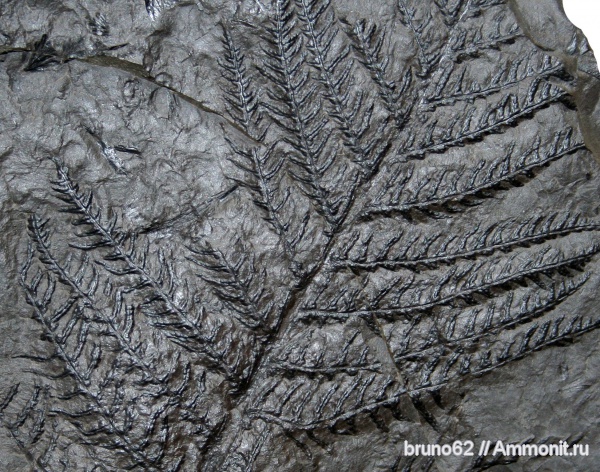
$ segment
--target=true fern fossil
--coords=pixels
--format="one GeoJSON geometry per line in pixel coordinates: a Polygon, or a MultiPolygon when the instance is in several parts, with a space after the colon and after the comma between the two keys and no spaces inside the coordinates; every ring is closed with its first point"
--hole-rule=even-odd
{"type": "MultiPolygon", "coordinates": [[[[534,47],[523,35],[503,0],[397,1],[398,33],[368,21],[339,18],[329,0],[273,0],[257,28],[235,21],[223,21],[220,69],[224,108],[237,129],[227,136],[230,179],[239,205],[225,218],[207,217],[213,232],[193,234],[174,254],[149,235],[125,230],[124,216],[102,204],[89,189],[81,189],[61,156],[53,156],[53,191],[68,216],[68,249],[53,234],[63,220],[42,210],[28,219],[29,253],[21,268],[20,285],[50,351],[27,355],[41,369],[29,403],[20,409],[13,405],[19,388],[9,388],[0,404],[1,423],[37,470],[75,470],[63,453],[73,445],[100,470],[254,470],[275,436],[286,438],[311,462],[314,447],[323,447],[318,433],[359,434],[356,423],[367,420],[383,431],[403,416],[407,400],[435,427],[435,420],[421,400],[461,377],[487,373],[544,348],[569,341],[600,326],[599,318],[562,309],[562,302],[578,295],[590,277],[591,261],[600,250],[600,222],[569,207],[519,213],[508,203],[517,187],[527,186],[549,167],[586,151],[581,134],[571,125],[535,128],[535,133],[522,130],[548,113],[572,106],[561,82],[572,80],[559,60],[534,47]],[[397,36],[410,38],[401,61],[394,60],[397,36]],[[241,40],[246,34],[256,38],[254,49],[241,40]]],[[[27,62],[26,71],[53,65],[53,48],[44,36],[27,62]]],[[[435,465],[391,458],[389,467],[406,471],[435,465]]],[[[164,5],[178,2],[145,2],[151,16],[156,17],[164,5]]],[[[470,470],[482,470],[490,465],[480,458],[470,470]]],[[[128,176],[120,162],[121,179],[128,176]]],[[[210,205],[225,205],[217,197],[210,205]]]]}

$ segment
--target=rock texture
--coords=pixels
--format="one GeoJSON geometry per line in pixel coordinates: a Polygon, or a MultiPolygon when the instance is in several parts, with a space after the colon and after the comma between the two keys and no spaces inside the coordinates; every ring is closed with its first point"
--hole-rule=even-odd
{"type": "Polygon", "coordinates": [[[583,35],[568,22],[557,1],[451,0],[358,2],[353,0],[125,1],[8,2],[0,4],[0,229],[0,292],[2,336],[0,410],[0,469],[19,471],[227,471],[374,470],[411,471],[592,470],[598,448],[598,291],[599,214],[598,69],[583,35]],[[403,442],[451,444],[454,440],[590,444],[591,457],[404,457],[403,442]]]}

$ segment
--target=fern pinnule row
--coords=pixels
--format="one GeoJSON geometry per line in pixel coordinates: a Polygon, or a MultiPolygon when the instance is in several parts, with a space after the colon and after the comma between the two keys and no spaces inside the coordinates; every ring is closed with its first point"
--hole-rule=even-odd
{"type": "Polygon", "coordinates": [[[299,334],[290,338],[286,344],[278,346],[271,354],[269,361],[269,370],[276,372],[294,374],[302,374],[312,377],[322,375],[331,377],[339,373],[345,373],[351,375],[364,371],[378,372],[382,374],[383,364],[374,354],[371,348],[364,343],[364,338],[359,331],[346,330],[343,326],[336,333],[335,349],[332,349],[332,340],[329,336],[321,334],[319,330],[306,326],[308,334],[303,336],[299,334]]]}
{"type": "Polygon", "coordinates": [[[482,375],[500,366],[521,358],[547,346],[571,340],[595,329],[600,325],[600,320],[585,320],[578,315],[570,318],[560,317],[532,327],[524,332],[516,334],[514,338],[478,355],[457,351],[446,357],[435,357],[414,372],[408,386],[402,385],[389,376],[379,376],[375,373],[361,372],[351,375],[340,373],[333,378],[317,377],[308,382],[301,375],[290,379],[274,380],[268,382],[257,397],[255,406],[249,413],[255,417],[277,424],[286,430],[309,430],[333,428],[362,414],[376,411],[381,408],[396,408],[403,397],[408,398],[427,392],[435,392],[455,379],[465,375],[482,375]]]}
{"type": "Polygon", "coordinates": [[[301,319],[341,320],[356,317],[400,318],[409,318],[438,306],[452,305],[458,303],[477,303],[475,296],[480,295],[486,298],[492,298],[499,292],[513,289],[516,284],[527,284],[529,279],[534,281],[541,275],[547,275],[555,273],[570,275],[571,270],[580,271],[591,258],[600,251],[600,244],[594,244],[589,247],[581,248],[571,254],[565,254],[550,247],[545,247],[527,255],[527,260],[523,263],[522,254],[516,254],[506,259],[496,258],[458,264],[444,272],[417,279],[411,278],[407,280],[401,276],[392,278],[389,283],[378,289],[369,297],[361,290],[344,292],[346,296],[331,298],[326,294],[320,294],[304,305],[300,313],[301,319]]]}
{"type": "Polygon", "coordinates": [[[46,226],[48,221],[43,221],[35,214],[29,218],[29,229],[30,237],[36,247],[39,259],[47,269],[55,274],[60,282],[71,290],[74,296],[80,298],[85,304],[86,309],[92,312],[94,321],[101,324],[106,330],[106,334],[117,341],[119,350],[127,354],[134,366],[142,371],[145,378],[142,383],[149,382],[157,386],[166,386],[169,377],[175,373],[166,372],[163,376],[158,372],[157,368],[142,357],[144,349],[132,341],[133,313],[129,307],[123,310],[123,292],[118,290],[114,297],[115,302],[111,315],[98,306],[94,296],[98,288],[99,274],[93,265],[89,270],[89,256],[84,253],[84,258],[75,273],[71,273],[69,261],[63,264],[53,252],[50,243],[50,234],[46,226]]]}
{"type": "Polygon", "coordinates": [[[422,134],[414,136],[409,134],[400,145],[400,150],[391,163],[403,162],[414,159],[424,159],[427,155],[441,153],[453,148],[462,147],[470,143],[476,142],[488,135],[500,133],[508,127],[515,126],[521,121],[530,117],[536,112],[562,100],[568,96],[567,92],[545,81],[539,82],[533,81],[524,97],[511,93],[482,108],[472,107],[461,113],[457,113],[450,123],[440,126],[435,118],[425,127],[422,134]]]}
{"type": "Polygon", "coordinates": [[[272,309],[272,303],[264,307],[259,306],[266,291],[264,287],[265,274],[256,274],[256,268],[252,256],[247,256],[240,240],[234,245],[240,249],[234,255],[237,259],[230,260],[221,250],[213,248],[209,243],[204,243],[203,247],[197,247],[191,248],[192,256],[188,259],[202,269],[198,274],[200,278],[212,287],[216,295],[241,323],[251,329],[269,332],[270,316],[272,309]]]}
{"type": "Polygon", "coordinates": [[[105,249],[99,262],[109,273],[118,277],[133,276],[137,278],[136,289],[150,292],[143,307],[145,313],[156,327],[167,331],[167,335],[172,341],[182,345],[187,349],[206,358],[215,367],[221,370],[230,380],[235,381],[237,374],[231,370],[224,358],[225,354],[214,349],[209,334],[204,331],[200,323],[204,314],[202,309],[195,313],[188,312],[185,305],[189,302],[184,299],[184,306],[180,305],[173,294],[176,287],[173,272],[163,255],[159,253],[160,268],[157,275],[147,265],[147,249],[139,253],[135,244],[137,237],[133,234],[126,234],[116,228],[116,215],[108,223],[104,223],[100,209],[95,206],[91,192],[84,195],[80,193],[78,186],[69,176],[67,168],[56,162],[58,178],[54,188],[66,205],[65,211],[77,214],[78,218],[72,224],[88,228],[86,232],[77,235],[90,241],[76,247],[88,250],[105,249]]]}
{"type": "Polygon", "coordinates": [[[366,238],[358,232],[330,258],[333,270],[372,271],[379,269],[396,270],[403,268],[415,270],[432,269],[444,264],[451,264],[460,259],[470,259],[499,252],[509,252],[518,247],[527,247],[533,244],[538,244],[551,239],[579,232],[591,232],[600,230],[600,223],[588,220],[578,215],[556,213],[548,216],[536,216],[522,222],[512,219],[495,223],[482,228],[479,224],[461,236],[449,236],[444,232],[439,231],[422,233],[418,231],[411,231],[406,234],[400,231],[383,241],[373,242],[373,233],[369,233],[366,238]]]}
{"type": "Polygon", "coordinates": [[[432,47],[434,43],[433,38],[435,34],[432,25],[432,19],[431,15],[424,15],[424,18],[417,18],[417,12],[416,8],[410,6],[406,0],[398,0],[398,11],[400,14],[400,21],[405,27],[409,28],[413,35],[417,51],[419,67],[418,75],[422,78],[429,76],[431,72],[441,57],[441,52],[432,47]]]}
{"type": "Polygon", "coordinates": [[[12,403],[16,403],[16,398],[21,388],[20,384],[14,384],[8,388],[0,403],[0,423],[5,429],[34,468],[42,472],[52,472],[49,463],[57,447],[57,435],[54,421],[51,428],[50,438],[44,442],[42,438],[49,428],[47,418],[49,388],[35,384],[25,405],[14,414],[10,414],[8,410],[12,403]],[[41,449],[35,457],[31,451],[35,448],[41,449]]]}
{"type": "MultiPolygon", "coordinates": [[[[74,397],[83,398],[91,406],[78,410],[72,406],[67,410],[55,408],[55,413],[67,418],[96,417],[102,426],[94,430],[86,429],[78,420],[73,423],[84,437],[94,438],[101,443],[108,441],[118,453],[127,457],[131,464],[144,466],[148,470],[161,470],[156,466],[161,462],[160,453],[156,455],[141,444],[135,444],[130,434],[135,424],[126,422],[123,428],[118,422],[117,414],[126,416],[127,412],[122,406],[119,394],[111,400],[104,390],[112,386],[118,388],[114,381],[121,376],[112,370],[102,383],[93,382],[95,371],[100,367],[105,354],[101,344],[91,339],[91,323],[86,318],[82,308],[76,305],[74,299],[70,298],[56,309],[49,309],[52,298],[55,293],[55,284],[49,275],[45,286],[41,283],[44,277],[39,273],[29,280],[28,274],[31,267],[32,256],[31,251],[28,261],[22,270],[20,283],[26,294],[28,304],[33,308],[35,318],[43,328],[45,338],[52,344],[55,356],[64,370],[64,375],[72,379],[76,386],[74,397]]],[[[165,446],[159,444],[159,449],[165,446]]]]}
{"type": "Polygon", "coordinates": [[[386,36],[374,25],[369,25],[363,20],[357,22],[352,28],[349,34],[353,41],[353,45],[364,67],[368,70],[373,81],[377,87],[378,93],[388,112],[393,117],[396,131],[402,131],[407,123],[414,104],[409,97],[410,88],[413,82],[411,69],[407,69],[402,78],[397,82],[389,78],[388,64],[389,60],[383,57],[382,50],[386,36]]]}
{"type": "Polygon", "coordinates": [[[350,85],[350,78],[354,71],[354,63],[349,57],[350,51],[348,47],[337,48],[335,44],[339,31],[328,1],[324,2],[317,0],[296,0],[298,7],[298,15],[303,24],[303,31],[306,37],[306,45],[312,57],[310,64],[318,73],[318,80],[323,86],[323,93],[329,105],[328,115],[335,123],[345,146],[350,152],[350,159],[360,166],[364,167],[364,171],[368,176],[377,164],[377,156],[372,155],[380,144],[380,134],[384,128],[380,126],[375,136],[369,137],[374,106],[365,100],[369,96],[361,91],[353,94],[350,85]]]}
{"type": "Polygon", "coordinates": [[[549,56],[545,55],[540,58],[538,51],[534,51],[526,57],[518,59],[508,59],[497,75],[490,77],[487,83],[480,83],[473,79],[467,80],[465,76],[465,71],[456,71],[452,65],[440,72],[440,76],[428,87],[427,96],[424,100],[423,106],[432,111],[439,107],[450,106],[460,102],[472,103],[477,99],[490,97],[499,93],[505,93],[509,89],[529,82],[530,93],[535,93],[535,87],[554,76],[561,76],[565,74],[564,67],[561,63],[549,56]]]}
{"type": "Polygon", "coordinates": [[[586,148],[585,144],[573,138],[573,129],[568,129],[563,132],[557,132],[549,144],[542,144],[539,139],[527,149],[516,153],[512,147],[499,158],[491,162],[483,159],[470,169],[462,168],[455,171],[443,169],[430,175],[422,175],[409,168],[398,167],[375,198],[373,203],[369,204],[361,215],[361,219],[367,220],[382,216],[403,216],[410,219],[411,215],[420,213],[433,216],[437,213],[455,213],[460,211],[462,207],[472,206],[502,190],[521,185],[549,164],[586,148]]]}
{"type": "Polygon", "coordinates": [[[292,6],[289,0],[278,0],[275,5],[276,11],[271,25],[267,29],[267,46],[265,52],[269,58],[259,70],[275,87],[266,93],[271,100],[263,104],[280,128],[288,132],[284,139],[295,151],[289,158],[297,170],[291,170],[290,174],[303,190],[305,194],[313,203],[317,211],[329,224],[334,226],[339,217],[340,202],[324,184],[324,178],[334,163],[335,151],[330,148],[331,131],[326,129],[317,95],[317,86],[310,83],[310,76],[305,63],[306,53],[302,52],[303,40],[299,33],[295,31],[295,22],[291,13],[292,6]]]}
{"type": "Polygon", "coordinates": [[[391,344],[394,348],[394,360],[399,363],[427,358],[431,354],[438,354],[458,349],[464,349],[478,342],[485,337],[492,339],[505,330],[510,330],[540,318],[556,308],[582,287],[589,278],[589,273],[577,278],[564,280],[554,283],[545,289],[528,290],[520,296],[516,297],[514,292],[510,292],[498,300],[493,300],[482,306],[466,310],[456,310],[452,312],[443,311],[431,317],[426,316],[408,330],[388,335],[391,344]],[[413,332],[423,333],[419,336],[413,335],[413,332]]]}
{"type": "MultiPolygon", "coordinates": [[[[270,224],[282,241],[285,251],[289,258],[293,259],[297,251],[297,247],[303,237],[306,226],[306,219],[295,225],[293,219],[284,217],[284,210],[290,202],[290,191],[281,192],[281,182],[284,177],[285,163],[283,154],[275,144],[255,146],[247,150],[228,139],[229,143],[236,156],[231,162],[246,175],[242,178],[231,178],[236,182],[250,191],[253,196],[253,201],[262,213],[266,222],[270,224]]],[[[262,115],[261,108],[264,104],[260,103],[258,95],[245,64],[245,60],[235,42],[234,33],[224,27],[224,40],[225,58],[219,63],[226,71],[225,77],[229,85],[225,91],[228,96],[227,100],[235,111],[231,113],[232,117],[244,131],[260,143],[265,143],[267,132],[262,125],[262,115]]]]}

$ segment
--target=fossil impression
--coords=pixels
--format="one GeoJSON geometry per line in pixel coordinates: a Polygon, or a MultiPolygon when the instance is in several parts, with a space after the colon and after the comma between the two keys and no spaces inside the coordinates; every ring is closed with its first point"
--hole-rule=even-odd
{"type": "MultiPolygon", "coordinates": [[[[37,339],[12,352],[14,380],[2,386],[0,417],[6,440],[30,471],[332,470],[336,461],[343,470],[482,470],[517,459],[479,457],[451,466],[434,459],[402,457],[401,441],[451,442],[460,429],[451,421],[463,401],[453,393],[500,374],[507,366],[529,361],[545,349],[560,349],[600,326],[593,304],[600,223],[591,193],[598,171],[582,137],[571,92],[578,80],[564,62],[527,39],[505,0],[399,0],[390,5],[391,21],[328,0],[275,0],[267,2],[239,2],[235,10],[212,13],[209,40],[217,52],[206,78],[210,102],[178,88],[177,73],[192,73],[194,61],[163,65],[172,75],[168,83],[158,76],[161,64],[127,64],[127,46],[110,42],[112,23],[100,14],[85,20],[97,41],[94,50],[44,34],[18,53],[19,74],[32,78],[67,70],[118,70],[125,90],[112,109],[142,123],[134,109],[156,116],[161,92],[171,97],[164,116],[178,128],[175,107],[208,116],[201,134],[180,126],[189,142],[206,140],[215,159],[175,170],[180,155],[168,149],[179,138],[156,140],[164,155],[150,153],[143,126],[127,125],[133,139],[117,145],[100,120],[77,110],[77,132],[54,147],[41,146],[27,171],[43,182],[33,205],[13,216],[22,231],[7,273],[20,318],[33,320],[20,339],[37,339]],[[176,195],[187,196],[149,217],[123,196],[141,185],[153,210],[176,195]],[[354,455],[346,456],[340,444],[351,444],[354,455]],[[211,164],[205,175],[191,170],[211,164]]],[[[146,1],[145,20],[169,35],[192,7],[185,2],[146,1]]],[[[584,55],[585,42],[575,35],[568,54],[584,55]]]]}

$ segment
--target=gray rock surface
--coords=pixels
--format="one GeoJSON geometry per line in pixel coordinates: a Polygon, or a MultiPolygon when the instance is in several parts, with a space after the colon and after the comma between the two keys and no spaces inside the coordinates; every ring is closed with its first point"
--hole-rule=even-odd
{"type": "Polygon", "coordinates": [[[585,38],[566,18],[558,0],[405,0],[376,2],[304,0],[189,1],[159,0],[37,2],[5,0],[0,5],[0,376],[0,469],[15,471],[225,470],[476,471],[593,470],[599,448],[598,254],[600,159],[598,124],[599,71],[585,38]],[[589,444],[590,457],[404,457],[403,442],[449,444],[456,440],[489,441],[589,444]]]}

